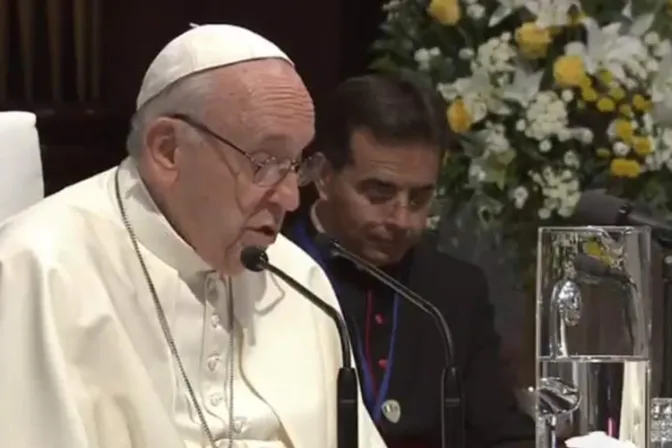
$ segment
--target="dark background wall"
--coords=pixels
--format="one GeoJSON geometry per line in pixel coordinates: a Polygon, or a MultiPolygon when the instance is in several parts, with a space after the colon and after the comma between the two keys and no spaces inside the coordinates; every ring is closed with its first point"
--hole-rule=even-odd
{"type": "MultiPolygon", "coordinates": [[[[99,35],[100,85],[99,93],[78,98],[75,91],[76,65],[73,31],[75,13],[83,4],[90,5],[97,0],[0,0],[0,82],[2,73],[7,75],[8,82],[5,96],[0,95],[0,110],[30,110],[37,114],[42,145],[47,194],[116,164],[124,156],[124,139],[137,92],[144,72],[154,56],[169,40],[187,29],[190,23],[229,23],[247,27],[274,41],[292,57],[317,102],[343,78],[364,71],[368,61],[368,46],[375,37],[381,16],[382,0],[284,0],[229,1],[221,0],[98,0],[100,11],[99,35]],[[49,89],[54,77],[51,62],[55,38],[48,17],[54,17],[54,8],[58,9],[60,51],[57,57],[61,61],[62,95],[57,100],[49,89]],[[33,55],[32,95],[25,92],[25,48],[21,46],[21,34],[28,28],[20,26],[22,16],[30,16],[33,55]]],[[[88,46],[93,38],[89,28],[84,40],[88,46]]]]}

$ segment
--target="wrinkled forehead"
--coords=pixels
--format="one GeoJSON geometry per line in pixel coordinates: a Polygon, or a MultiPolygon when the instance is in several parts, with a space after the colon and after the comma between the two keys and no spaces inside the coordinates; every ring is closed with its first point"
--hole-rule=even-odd
{"type": "Polygon", "coordinates": [[[244,63],[220,69],[214,78],[214,94],[208,111],[212,124],[224,126],[221,130],[252,151],[258,147],[276,147],[288,156],[295,156],[311,142],[314,131],[314,109],[312,100],[303,82],[292,65],[283,60],[271,59],[244,63]]]}

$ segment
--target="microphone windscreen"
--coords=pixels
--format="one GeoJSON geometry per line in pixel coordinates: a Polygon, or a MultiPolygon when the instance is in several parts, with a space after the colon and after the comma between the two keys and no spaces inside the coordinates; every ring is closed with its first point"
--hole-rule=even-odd
{"type": "Polygon", "coordinates": [[[264,270],[268,262],[268,257],[266,253],[262,248],[254,246],[247,246],[241,251],[240,260],[243,266],[247,269],[254,272],[260,272],[264,270]]]}
{"type": "Polygon", "coordinates": [[[623,199],[605,194],[603,190],[589,190],[581,194],[574,213],[574,220],[579,223],[585,225],[605,226],[614,225],[621,225],[620,220],[621,213],[628,203],[623,199]]]}

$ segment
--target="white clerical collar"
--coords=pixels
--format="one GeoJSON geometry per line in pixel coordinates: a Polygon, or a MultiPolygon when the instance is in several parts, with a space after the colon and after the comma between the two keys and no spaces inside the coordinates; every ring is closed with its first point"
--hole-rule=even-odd
{"type": "MultiPolygon", "coordinates": [[[[189,244],[180,237],[161,212],[150,195],[140,176],[134,161],[128,157],[119,167],[119,183],[122,202],[131,225],[141,245],[145,247],[164,262],[178,271],[183,278],[188,279],[201,274],[213,272],[212,268],[201,258],[189,244]]],[[[113,195],[115,187],[113,183],[112,188],[113,195]]]]}
{"type": "Polygon", "coordinates": [[[317,205],[320,201],[317,201],[311,206],[310,211],[310,218],[313,225],[319,234],[320,233],[325,233],[324,229],[319,220],[317,216],[316,209],[317,205]]]}

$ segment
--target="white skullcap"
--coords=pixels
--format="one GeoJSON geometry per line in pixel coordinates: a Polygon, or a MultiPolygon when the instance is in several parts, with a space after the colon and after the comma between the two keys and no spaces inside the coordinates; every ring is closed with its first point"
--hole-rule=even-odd
{"type": "Polygon", "coordinates": [[[237,26],[221,24],[194,26],[189,30],[174,39],[163,48],[153,61],[145,74],[141,88],[137,98],[136,109],[140,109],[146,103],[174,83],[192,74],[242,62],[260,59],[278,58],[283,59],[292,64],[290,58],[277,46],[263,37],[249,30],[237,26]]]}

